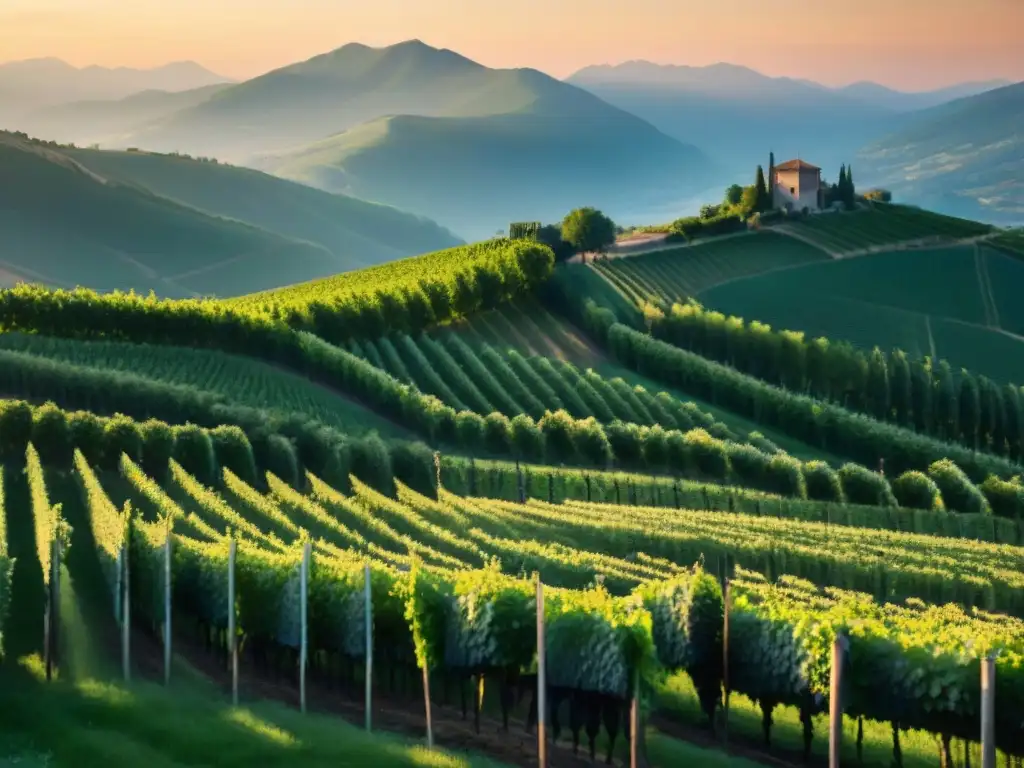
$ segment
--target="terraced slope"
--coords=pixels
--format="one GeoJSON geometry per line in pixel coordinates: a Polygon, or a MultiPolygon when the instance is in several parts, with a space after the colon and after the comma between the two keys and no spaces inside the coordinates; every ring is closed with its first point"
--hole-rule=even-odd
{"type": "Polygon", "coordinates": [[[894,204],[874,203],[870,209],[812,216],[779,226],[779,229],[817,245],[835,256],[841,256],[889,249],[902,243],[914,243],[935,244],[985,236],[992,232],[992,227],[974,221],[938,214],[917,208],[894,204]]]}
{"type": "Polygon", "coordinates": [[[756,275],[828,260],[829,256],[824,250],[772,231],[763,231],[739,237],[713,239],[697,245],[664,250],[639,256],[595,262],[587,267],[598,272],[631,301],[640,303],[649,299],[672,302],[700,296],[703,292],[721,284],[756,275]]]}
{"type": "Polygon", "coordinates": [[[913,358],[928,356],[946,359],[956,368],[963,367],[1001,382],[1024,381],[1024,316],[1015,297],[1024,286],[1024,264],[1005,253],[986,246],[966,245],[953,247],[879,253],[750,278],[708,290],[699,297],[705,306],[727,314],[760,320],[776,328],[802,331],[807,335],[846,340],[862,348],[900,348],[913,358]]]}

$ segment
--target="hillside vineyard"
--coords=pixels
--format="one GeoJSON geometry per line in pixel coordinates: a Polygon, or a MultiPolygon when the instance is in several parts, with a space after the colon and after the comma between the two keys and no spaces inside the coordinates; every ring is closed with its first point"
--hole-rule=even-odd
{"type": "MultiPolygon", "coordinates": [[[[577,765],[589,756],[625,765],[705,764],[680,741],[714,739],[761,759],[819,759],[834,744],[845,764],[953,766],[965,754],[984,768],[1019,768],[1024,751],[1024,397],[1014,363],[994,358],[1022,338],[1010,287],[1022,284],[1018,233],[859,197],[850,211],[750,218],[736,232],[693,236],[692,222],[672,226],[667,243],[635,255],[561,263],[539,226],[516,228],[517,239],[497,237],[325,277],[219,299],[20,284],[0,291],[0,673],[38,666],[33,684],[68,692],[79,675],[161,683],[176,697],[193,672],[214,684],[208,697],[229,696],[235,717],[264,698],[296,701],[305,718],[346,716],[372,731],[399,728],[425,736],[428,749],[472,749],[514,764],[577,765]],[[918,276],[922,293],[874,286],[886,269],[918,276]]],[[[107,157],[107,174],[154,172],[107,157]]],[[[196,126],[209,118],[209,105],[191,114],[196,126]]]]}

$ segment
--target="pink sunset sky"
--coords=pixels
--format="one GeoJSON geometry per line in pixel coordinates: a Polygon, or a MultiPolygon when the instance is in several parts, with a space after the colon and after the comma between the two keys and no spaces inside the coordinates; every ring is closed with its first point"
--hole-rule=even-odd
{"type": "Polygon", "coordinates": [[[729,0],[723,3],[693,0],[1,0],[0,5],[0,61],[53,56],[77,65],[150,67],[177,60],[193,60],[229,77],[244,78],[356,41],[379,47],[415,37],[435,47],[450,48],[493,67],[534,67],[561,78],[586,65],[644,59],[660,63],[704,65],[722,61],[745,65],[771,75],[807,78],[835,86],[866,79],[909,90],[922,90],[965,81],[997,78],[1024,81],[1024,0],[729,0]]]}

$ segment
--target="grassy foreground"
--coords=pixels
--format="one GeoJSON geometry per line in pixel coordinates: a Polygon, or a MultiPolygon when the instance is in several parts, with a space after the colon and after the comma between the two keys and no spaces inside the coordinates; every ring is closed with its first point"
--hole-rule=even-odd
{"type": "Polygon", "coordinates": [[[120,768],[190,766],[307,766],[376,766],[380,768],[498,768],[501,764],[478,757],[458,756],[379,734],[369,735],[337,718],[299,713],[280,704],[264,702],[231,708],[220,694],[197,683],[187,688],[177,684],[172,694],[152,683],[134,683],[130,687],[88,679],[80,682],[58,681],[46,684],[38,657],[31,657],[21,669],[7,670],[0,679],[0,765],[120,768]]]}

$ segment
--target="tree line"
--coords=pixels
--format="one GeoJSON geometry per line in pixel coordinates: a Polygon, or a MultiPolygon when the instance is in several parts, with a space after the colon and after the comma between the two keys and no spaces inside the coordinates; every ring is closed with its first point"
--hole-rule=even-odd
{"type": "Polygon", "coordinates": [[[765,324],[711,311],[694,302],[674,305],[666,312],[652,304],[644,308],[645,321],[655,337],[791,391],[806,394],[943,441],[954,441],[970,449],[994,453],[1019,463],[1024,457],[1024,409],[1022,388],[1014,384],[999,385],[988,378],[963,369],[956,373],[946,360],[912,359],[899,348],[884,354],[877,346],[869,354],[846,342],[807,337],[803,332],[773,329],[765,324]]]}

